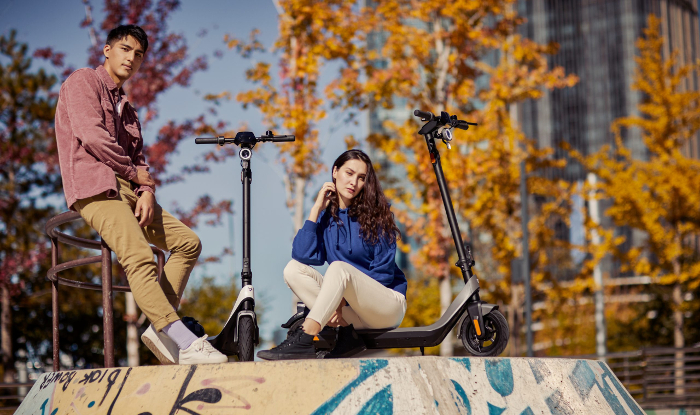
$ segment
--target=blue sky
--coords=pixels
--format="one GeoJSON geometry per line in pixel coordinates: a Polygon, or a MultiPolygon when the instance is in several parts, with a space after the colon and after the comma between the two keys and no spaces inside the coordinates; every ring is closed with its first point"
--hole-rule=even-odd
{"type": "MultiPolygon", "coordinates": [[[[261,30],[260,39],[267,48],[271,47],[277,35],[277,13],[272,0],[247,1],[239,0],[183,0],[180,9],[173,14],[169,22],[170,29],[187,37],[191,57],[206,54],[209,58],[209,70],[194,75],[189,88],[174,88],[158,98],[160,116],[143,131],[146,144],[153,141],[155,132],[169,119],[181,120],[201,114],[206,107],[201,97],[207,93],[217,93],[227,89],[234,94],[251,87],[246,83],[244,72],[252,63],[225,49],[223,42],[224,33],[245,38],[254,27],[261,30]],[[213,53],[217,50],[225,51],[222,58],[214,58],[213,53]],[[196,37],[203,28],[207,30],[207,36],[196,37]]],[[[265,306],[265,313],[261,328],[262,335],[271,340],[273,331],[290,316],[292,295],[282,279],[282,270],[291,257],[291,242],[294,235],[291,216],[285,204],[280,165],[275,163],[276,151],[271,145],[260,144],[253,158],[251,264],[257,301],[265,306]]],[[[0,33],[7,35],[11,29],[17,30],[18,41],[29,44],[30,50],[49,46],[66,54],[65,62],[77,68],[85,66],[90,42],[87,30],[78,26],[85,16],[85,8],[81,0],[2,0],[0,4],[0,33]]],[[[210,174],[189,177],[185,182],[158,188],[157,201],[168,210],[176,203],[185,208],[191,207],[198,196],[207,193],[215,199],[233,199],[234,259],[226,258],[222,263],[201,265],[196,268],[189,282],[196,285],[203,275],[213,275],[223,284],[241,269],[241,211],[242,205],[239,160],[233,159],[225,165],[214,166],[210,174]]],[[[366,132],[365,126],[342,125],[338,114],[330,112],[328,117],[319,127],[324,161],[328,167],[345,148],[343,138],[349,133],[361,138],[366,132]]],[[[244,111],[237,102],[223,103],[218,109],[219,117],[235,127],[245,121],[251,131],[261,135],[265,129],[256,109],[244,111]]],[[[222,226],[214,228],[201,225],[196,231],[202,240],[204,248],[203,256],[215,255],[231,244],[228,218],[222,226]]],[[[195,146],[193,137],[181,146],[171,165],[175,168],[201,160],[201,154],[211,147],[195,146]]],[[[307,191],[307,211],[321,185],[331,175],[326,172],[317,177],[307,191]]],[[[103,3],[92,0],[93,16],[97,23],[101,21],[103,3]]],[[[275,63],[274,57],[269,55],[256,57],[275,63]]],[[[323,78],[332,77],[332,69],[327,69],[323,78]]],[[[115,301],[124,301],[119,294],[115,301]]]]}

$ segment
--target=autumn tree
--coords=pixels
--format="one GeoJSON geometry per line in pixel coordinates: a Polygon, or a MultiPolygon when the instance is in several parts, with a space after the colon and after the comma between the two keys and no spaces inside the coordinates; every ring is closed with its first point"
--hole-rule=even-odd
{"type": "MultiPolygon", "coordinates": [[[[14,360],[13,343],[18,336],[12,336],[13,307],[24,289],[32,287],[37,281],[36,274],[47,259],[47,245],[41,224],[54,212],[53,208],[41,202],[40,198],[56,193],[60,184],[55,143],[46,137],[53,136],[53,121],[56,98],[53,88],[59,78],[43,69],[33,68],[29,47],[17,41],[15,30],[0,37],[0,294],[1,311],[0,316],[0,336],[4,382],[14,382],[14,360]]],[[[62,55],[52,55],[59,65],[62,55]]]]}
{"type": "MultiPolygon", "coordinates": [[[[275,2],[279,15],[279,35],[272,50],[280,58],[275,66],[268,62],[258,62],[246,72],[246,78],[257,87],[237,94],[236,98],[245,107],[255,107],[262,113],[265,124],[271,130],[281,130],[296,137],[296,141],[278,144],[279,159],[285,170],[284,181],[287,197],[287,205],[291,209],[293,225],[296,231],[302,227],[304,221],[306,189],[310,179],[323,168],[318,137],[318,123],[326,117],[328,109],[320,81],[321,71],[328,63],[346,58],[357,50],[352,42],[358,20],[353,10],[354,3],[338,0],[327,1],[311,0],[281,0],[275,2]],[[279,79],[275,79],[274,73],[279,73],[279,79]]],[[[242,41],[228,35],[225,40],[229,48],[238,50],[244,57],[249,57],[252,53],[266,51],[256,38],[257,29],[248,41],[242,41]]]]}
{"type": "MultiPolygon", "coordinates": [[[[586,168],[599,177],[597,191],[611,203],[605,213],[616,226],[625,226],[643,233],[645,238],[626,252],[616,250],[623,266],[622,271],[632,271],[638,275],[650,275],[658,286],[668,287],[674,322],[673,343],[678,349],[685,346],[684,312],[688,311],[684,293],[695,290],[700,286],[700,260],[696,238],[700,231],[700,183],[697,179],[700,169],[700,160],[691,157],[688,151],[691,140],[696,140],[700,127],[700,91],[692,87],[692,79],[700,74],[700,64],[679,62],[677,50],[664,57],[663,48],[664,40],[659,33],[659,20],[651,14],[643,37],[637,40],[638,53],[633,89],[643,94],[644,100],[638,107],[639,114],[617,119],[611,127],[615,135],[614,146],[604,146],[599,152],[586,156],[573,152],[586,168]],[[634,155],[626,138],[626,131],[638,128],[647,155],[634,155]]],[[[683,393],[683,352],[676,352],[676,393],[683,393]]]]}
{"type": "MultiPolygon", "coordinates": [[[[510,262],[521,255],[519,164],[524,160],[530,173],[543,168],[561,166],[562,161],[552,160],[550,149],[540,149],[520,131],[511,114],[512,104],[541,97],[544,89],[571,86],[576,82],[575,76],[566,76],[561,68],[548,68],[545,55],[557,52],[555,45],[540,45],[516,34],[521,20],[514,11],[514,1],[429,1],[379,0],[363,11],[362,42],[366,47],[358,58],[348,61],[341,78],[334,83],[336,103],[372,111],[384,108],[403,109],[408,116],[415,108],[437,112],[443,110],[479,124],[474,130],[457,132],[452,151],[443,151],[442,161],[460,223],[474,235],[484,235],[488,243],[491,268],[483,268],[485,253],[477,249],[477,269],[493,298],[508,302],[511,293],[510,262]]],[[[450,278],[456,275],[456,254],[424,140],[415,133],[419,126],[414,118],[404,122],[386,121],[383,132],[369,137],[370,145],[390,163],[401,178],[388,192],[393,200],[397,216],[418,246],[412,256],[413,265],[420,272],[440,279],[441,305],[443,312],[452,299],[450,278]]],[[[529,225],[532,238],[530,254],[533,258],[533,280],[541,280],[548,274],[547,267],[554,259],[543,254],[542,244],[561,245],[565,243],[552,237],[551,223],[555,217],[565,220],[570,189],[566,183],[553,181],[529,173],[527,180],[532,195],[542,195],[545,201],[533,215],[529,225]]],[[[446,340],[442,354],[452,354],[450,342],[446,340]]]]}

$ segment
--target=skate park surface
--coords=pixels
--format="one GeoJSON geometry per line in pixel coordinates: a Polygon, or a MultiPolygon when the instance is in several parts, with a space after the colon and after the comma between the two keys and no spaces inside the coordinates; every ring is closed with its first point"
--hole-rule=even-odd
{"type": "Polygon", "coordinates": [[[575,414],[645,414],[605,363],[593,360],[508,358],[395,357],[379,359],[310,360],[192,365],[151,366],[54,372],[42,374],[16,412],[20,415],[97,414],[123,415],[198,414],[450,414],[498,415],[575,414]]]}

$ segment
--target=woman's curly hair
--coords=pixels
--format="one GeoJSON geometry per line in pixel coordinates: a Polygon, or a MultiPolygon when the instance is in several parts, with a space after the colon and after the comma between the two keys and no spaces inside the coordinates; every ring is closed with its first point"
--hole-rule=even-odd
{"type": "MultiPolygon", "coordinates": [[[[390,209],[390,205],[382,190],[376,175],[371,161],[367,154],[357,149],[351,149],[341,154],[334,163],[332,170],[340,169],[348,160],[361,160],[367,165],[367,173],[364,186],[358,195],[353,198],[351,204],[348,208],[348,215],[357,219],[360,225],[362,239],[372,245],[379,243],[381,238],[392,245],[402,235],[395,222],[394,216],[390,209]]],[[[338,200],[339,196],[336,191],[336,198],[331,199],[328,208],[335,222],[340,222],[338,215],[339,204],[338,200]]]]}

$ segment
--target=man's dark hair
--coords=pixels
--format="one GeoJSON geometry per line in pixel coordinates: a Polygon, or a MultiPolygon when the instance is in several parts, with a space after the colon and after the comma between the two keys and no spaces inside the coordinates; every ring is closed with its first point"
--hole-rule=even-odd
{"type": "Polygon", "coordinates": [[[121,40],[129,36],[133,37],[139,42],[143,49],[144,53],[148,50],[148,39],[146,34],[142,28],[138,26],[134,25],[120,25],[109,32],[106,42],[107,45],[113,46],[114,42],[121,40]]]}

